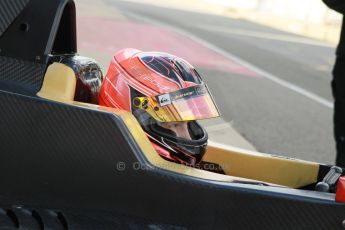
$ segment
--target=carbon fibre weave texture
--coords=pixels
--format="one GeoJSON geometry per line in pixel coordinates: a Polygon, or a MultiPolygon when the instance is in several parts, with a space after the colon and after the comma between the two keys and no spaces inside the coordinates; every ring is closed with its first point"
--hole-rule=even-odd
{"type": "Polygon", "coordinates": [[[124,124],[118,116],[53,102],[13,94],[0,91],[0,179],[1,183],[0,198],[6,197],[29,205],[36,204],[47,207],[66,209],[70,208],[77,209],[100,210],[119,213],[127,215],[135,220],[135,217],[147,219],[152,222],[185,227],[189,229],[230,229],[249,230],[253,229],[274,230],[278,229],[283,230],[339,230],[343,229],[342,222],[345,218],[345,205],[335,203],[330,200],[321,200],[294,195],[293,190],[286,190],[284,194],[272,191],[264,192],[258,186],[255,190],[221,183],[200,180],[153,168],[147,169],[135,169],[132,164],[136,162],[147,162],[139,159],[142,153],[130,135],[124,124]],[[117,162],[123,162],[127,167],[121,171],[117,169],[117,162]]]}
{"type": "Polygon", "coordinates": [[[0,37],[8,27],[15,19],[24,8],[30,0],[1,0],[0,3],[0,37]]]}
{"type": "Polygon", "coordinates": [[[6,57],[0,56],[0,81],[4,81],[16,83],[21,85],[32,89],[37,93],[42,83],[43,76],[45,71],[46,65],[37,63],[28,62],[6,57]]]}

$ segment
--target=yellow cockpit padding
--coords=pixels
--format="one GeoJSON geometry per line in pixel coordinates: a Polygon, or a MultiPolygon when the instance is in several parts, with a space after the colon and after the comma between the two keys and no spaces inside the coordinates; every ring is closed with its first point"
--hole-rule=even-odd
{"type": "Polygon", "coordinates": [[[74,71],[69,67],[63,64],[59,63],[52,63],[48,68],[46,72],[41,90],[36,94],[41,97],[57,101],[73,101],[75,95],[76,83],[77,80],[74,71]]]}
{"type": "Polygon", "coordinates": [[[207,151],[203,159],[221,165],[225,172],[229,175],[263,181],[295,188],[301,187],[310,184],[315,183],[317,180],[319,168],[319,164],[311,162],[266,154],[264,154],[252,151],[240,149],[235,147],[214,143],[209,143],[207,151]]]}
{"type": "Polygon", "coordinates": [[[200,178],[211,180],[228,182],[237,181],[254,181],[247,179],[218,174],[197,169],[174,163],[167,161],[160,157],[154,149],[141,127],[135,118],[131,113],[124,111],[111,108],[73,101],[76,87],[76,78],[72,69],[64,64],[58,63],[54,63],[49,66],[45,75],[43,84],[41,89],[37,95],[44,98],[60,102],[95,110],[108,112],[118,116],[122,119],[145,155],[145,156],[150,163],[155,166],[161,168],[178,173],[200,178]]]}
{"type": "Polygon", "coordinates": [[[182,165],[167,161],[160,157],[155,150],[140,125],[136,119],[131,113],[121,110],[100,106],[85,103],[75,102],[70,102],[77,106],[88,107],[86,108],[102,111],[110,112],[120,117],[124,122],[137,143],[144,154],[146,158],[153,166],[177,173],[195,177],[210,180],[225,182],[241,181],[252,182],[260,182],[255,180],[224,175],[219,174],[197,169],[182,165]]]}
{"type": "Polygon", "coordinates": [[[246,151],[241,149],[231,148],[213,144],[209,146],[206,154],[203,160],[220,164],[224,169],[227,175],[223,175],[189,167],[167,161],[160,157],[154,149],[141,127],[133,115],[128,112],[111,108],[73,101],[76,87],[76,78],[73,70],[64,64],[54,63],[48,67],[43,84],[38,96],[55,101],[71,104],[89,109],[108,112],[118,116],[122,119],[147,159],[153,166],[177,173],[204,179],[225,182],[241,181],[258,182],[263,181],[271,184],[291,187],[295,188],[315,182],[317,177],[319,164],[296,160],[279,158],[269,155],[246,151]]]}

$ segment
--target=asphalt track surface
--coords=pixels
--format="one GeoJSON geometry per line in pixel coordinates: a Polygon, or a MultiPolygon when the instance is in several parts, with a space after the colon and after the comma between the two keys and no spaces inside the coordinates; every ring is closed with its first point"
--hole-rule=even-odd
{"type": "MultiPolygon", "coordinates": [[[[105,70],[111,57],[117,50],[129,46],[147,51],[156,50],[173,53],[186,59],[194,65],[205,79],[222,113],[222,120],[209,121],[205,124],[219,133],[228,126],[233,127],[259,151],[325,163],[333,163],[335,155],[332,121],[333,110],[330,86],[332,65],[334,61],[334,46],[325,43],[276,30],[243,20],[208,14],[186,11],[127,1],[100,0],[98,5],[92,9],[92,13],[84,12],[78,14],[78,41],[81,54],[90,54],[102,64],[105,70]],[[108,9],[101,10],[102,5],[108,9]]],[[[220,142],[227,143],[227,135],[219,137],[220,142]]]]}

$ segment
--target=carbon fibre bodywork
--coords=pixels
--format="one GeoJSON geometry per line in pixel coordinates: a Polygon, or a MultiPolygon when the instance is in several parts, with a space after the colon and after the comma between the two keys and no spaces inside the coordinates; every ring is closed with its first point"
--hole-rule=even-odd
{"type": "Polygon", "coordinates": [[[2,0],[0,4],[0,28],[4,30],[0,35],[0,89],[10,90],[10,91],[33,95],[37,93],[41,86],[46,68],[49,63],[50,54],[72,54],[76,52],[76,31],[75,6],[72,0],[63,1],[59,0],[40,1],[34,0],[2,0]]]}
{"type": "MultiPolygon", "coordinates": [[[[188,176],[158,167],[150,162],[125,121],[119,114],[112,111],[100,110],[70,103],[59,102],[37,97],[36,94],[41,86],[46,68],[49,64],[49,54],[75,53],[73,25],[74,5],[73,1],[63,0],[50,0],[49,4],[42,0],[31,0],[6,31],[17,25],[17,21],[34,10],[37,5],[52,4],[45,10],[55,7],[49,14],[50,28],[42,49],[39,56],[48,58],[37,59],[34,50],[24,52],[9,48],[0,53],[0,188],[0,226],[9,229],[165,229],[314,229],[344,229],[345,205],[334,201],[335,194],[236,182],[224,182],[188,176]],[[66,41],[66,47],[62,46],[61,34],[71,34],[70,40],[66,41]],[[59,25],[60,21],[69,24],[66,27],[59,25]]],[[[0,49],[8,41],[0,36],[0,49]]]]}
{"type": "Polygon", "coordinates": [[[122,120],[113,113],[96,111],[84,108],[1,91],[0,96],[0,104],[3,111],[0,115],[1,124],[0,173],[2,204],[7,205],[18,204],[33,207],[43,207],[61,210],[78,210],[77,213],[84,213],[80,210],[95,210],[107,213],[118,213],[134,218],[142,218],[153,224],[164,224],[189,228],[248,229],[342,229],[345,206],[334,202],[334,194],[234,183],[228,183],[198,179],[160,169],[150,164],[122,120]],[[121,172],[117,167],[120,161],[127,167],[121,172]]]}

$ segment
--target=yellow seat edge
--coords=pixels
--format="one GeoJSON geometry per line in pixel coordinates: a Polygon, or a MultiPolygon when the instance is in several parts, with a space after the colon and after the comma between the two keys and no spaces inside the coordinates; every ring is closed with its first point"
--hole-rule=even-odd
{"type": "Polygon", "coordinates": [[[43,84],[40,90],[37,94],[40,97],[57,101],[73,101],[75,93],[77,80],[74,71],[69,67],[63,64],[56,62],[48,66],[46,73],[44,77],[43,84]]]}
{"type": "Polygon", "coordinates": [[[199,178],[204,179],[225,182],[241,181],[256,182],[262,182],[256,180],[214,173],[167,161],[160,157],[155,150],[138,122],[133,115],[129,112],[111,108],[85,103],[73,101],[76,87],[76,78],[73,70],[69,67],[60,63],[53,63],[48,68],[46,72],[41,90],[36,94],[40,97],[72,105],[99,111],[112,113],[118,116],[122,119],[149,162],[156,167],[177,173],[199,178]]]}
{"type": "MultiPolygon", "coordinates": [[[[248,182],[256,182],[260,183],[263,181],[258,181],[256,180],[214,173],[198,169],[175,163],[167,161],[160,157],[153,147],[140,125],[134,116],[129,112],[122,110],[107,107],[73,101],[68,103],[77,106],[94,110],[100,111],[107,112],[120,117],[127,127],[136,142],[139,146],[148,161],[154,166],[158,168],[173,172],[198,178],[203,179],[216,181],[221,182],[237,182],[241,181],[248,182]]],[[[271,183],[266,183],[275,186],[282,186],[271,183]]]]}
{"type": "Polygon", "coordinates": [[[302,187],[316,182],[318,175],[320,165],[317,163],[311,162],[290,158],[266,154],[225,145],[214,142],[210,142],[206,153],[203,159],[206,161],[219,164],[224,170],[227,175],[247,178],[277,184],[294,188],[302,187]]]}

